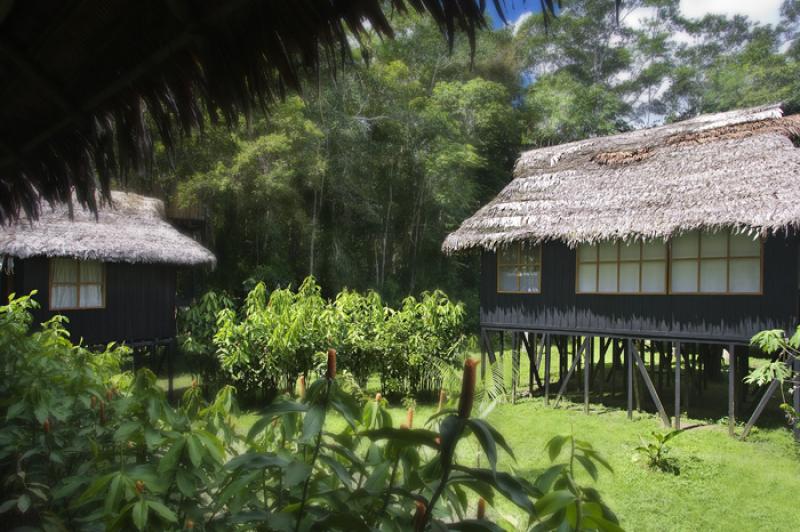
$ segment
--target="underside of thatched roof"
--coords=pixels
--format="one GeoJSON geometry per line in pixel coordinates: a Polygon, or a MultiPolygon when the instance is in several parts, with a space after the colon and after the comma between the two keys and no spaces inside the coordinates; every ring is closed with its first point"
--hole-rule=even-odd
{"type": "Polygon", "coordinates": [[[111,202],[100,200],[96,214],[83,207],[71,207],[71,203],[61,203],[51,206],[45,203],[40,204],[40,218],[35,221],[24,219],[0,227],[0,257],[9,256],[22,259],[39,256],[52,257],[68,257],[83,260],[97,260],[105,262],[154,263],[181,265],[215,265],[216,260],[213,254],[194,240],[182,234],[165,220],[163,203],[159,200],[130,193],[111,191],[111,202]]]}
{"type": "Polygon", "coordinates": [[[664,126],[533,150],[523,153],[515,165],[514,178],[497,197],[467,220],[444,240],[443,251],[451,253],[474,248],[493,249],[510,242],[560,240],[572,245],[609,239],[638,240],[665,238],[690,230],[727,228],[761,235],[800,227],[800,114],[783,117],[780,105],[774,105],[703,116],[664,126]]]}
{"type": "MultiPolygon", "coordinates": [[[[96,185],[107,198],[111,176],[123,177],[133,169],[142,169],[152,152],[151,130],[170,148],[176,130],[184,134],[203,124],[205,117],[230,123],[282,95],[288,89],[298,89],[303,76],[316,74],[323,63],[330,70],[349,57],[350,46],[371,30],[383,38],[392,36],[388,13],[412,10],[432,16],[451,43],[455,31],[464,31],[474,45],[475,31],[485,26],[486,0],[110,0],[95,2],[78,0],[0,0],[0,147],[0,224],[23,214],[35,218],[41,197],[51,202],[70,201],[74,193],[80,203],[94,209],[96,185]]],[[[554,0],[538,0],[542,8],[552,14],[554,0]]],[[[502,17],[503,1],[492,0],[502,17]]]]}

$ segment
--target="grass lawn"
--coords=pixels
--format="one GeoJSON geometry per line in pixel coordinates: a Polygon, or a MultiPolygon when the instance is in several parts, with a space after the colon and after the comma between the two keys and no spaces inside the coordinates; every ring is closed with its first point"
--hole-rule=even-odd
{"type": "MultiPolygon", "coordinates": [[[[683,427],[698,423],[703,426],[689,430],[670,442],[671,454],[681,470],[679,475],[648,470],[641,462],[633,462],[634,447],[653,430],[662,430],[660,420],[650,412],[634,413],[633,421],[626,420],[626,411],[617,407],[623,400],[619,394],[615,400],[606,401],[606,405],[593,402],[590,415],[583,414],[583,405],[563,400],[559,408],[546,406],[540,397],[519,399],[517,404],[501,403],[489,415],[489,421],[503,433],[516,453],[517,462],[505,457],[501,459],[501,468],[512,468],[531,479],[550,464],[544,445],[553,435],[574,433],[577,437],[590,441],[614,467],[614,474],[602,470],[597,486],[626,529],[662,531],[667,530],[797,530],[800,517],[797,510],[800,481],[800,446],[793,442],[790,432],[778,422],[765,423],[761,428],[756,428],[746,443],[729,438],[725,421],[710,419],[702,408],[694,410],[705,419],[683,419],[683,427]]],[[[478,444],[466,443],[459,448],[460,459],[467,464],[477,458],[478,444]]],[[[518,516],[513,506],[503,503],[490,511],[513,522],[518,516]]],[[[240,415],[238,424],[244,433],[259,416],[254,410],[240,415]]],[[[435,409],[434,405],[419,404],[415,424],[426,419],[435,409]]],[[[399,405],[391,409],[397,425],[405,419],[405,409],[399,405]]],[[[331,416],[328,428],[334,430],[344,421],[331,416]]],[[[181,377],[175,388],[191,384],[191,378],[181,377]]],[[[510,364],[505,364],[506,382],[510,382],[510,364]]],[[[716,398],[713,387],[702,398],[716,398]]],[[[522,375],[527,375],[527,367],[523,361],[522,375]]],[[[668,393],[663,401],[672,404],[668,393]]]]}

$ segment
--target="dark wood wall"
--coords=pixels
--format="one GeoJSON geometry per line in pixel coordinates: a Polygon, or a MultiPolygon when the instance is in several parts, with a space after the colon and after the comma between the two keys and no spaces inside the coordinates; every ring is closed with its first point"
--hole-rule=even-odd
{"type": "Polygon", "coordinates": [[[68,329],[74,342],[81,338],[88,344],[102,344],[112,341],[132,343],[173,337],[175,333],[175,300],[176,268],[170,265],[106,263],[106,307],[102,309],[92,309],[49,311],[49,262],[45,257],[16,261],[14,287],[17,294],[26,294],[35,289],[39,291],[35,298],[42,307],[33,314],[36,324],[45,321],[55,314],[63,314],[69,318],[68,329]]]}
{"type": "Polygon", "coordinates": [[[755,332],[773,328],[792,329],[798,325],[800,294],[798,287],[798,237],[772,237],[764,243],[763,295],[622,295],[576,294],[576,251],[559,242],[546,243],[542,250],[541,294],[498,294],[496,288],[496,255],[491,252],[483,252],[481,263],[480,319],[482,328],[512,328],[560,332],[580,332],[601,335],[748,342],[755,332]]]}

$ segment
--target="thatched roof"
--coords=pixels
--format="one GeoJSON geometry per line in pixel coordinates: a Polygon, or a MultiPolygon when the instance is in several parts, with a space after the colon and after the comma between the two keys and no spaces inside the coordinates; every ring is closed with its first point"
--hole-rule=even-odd
{"type": "Polygon", "coordinates": [[[163,203],[159,200],[130,193],[112,191],[110,204],[100,201],[96,216],[86,208],[76,207],[70,217],[70,206],[66,203],[56,204],[52,207],[43,202],[40,206],[40,218],[36,221],[21,219],[0,229],[0,256],[10,256],[23,259],[36,256],[57,257],[68,257],[85,260],[98,260],[106,262],[159,263],[186,265],[215,264],[216,260],[213,254],[194,240],[180,233],[165,220],[163,203]]]}
{"type": "Polygon", "coordinates": [[[800,150],[796,144],[800,135],[800,115],[782,117],[781,106],[774,105],[703,116],[659,127],[532,150],[522,154],[516,164],[514,178],[497,197],[467,220],[444,241],[443,250],[448,253],[474,248],[494,249],[501,244],[517,241],[561,240],[571,245],[608,239],[630,240],[664,238],[689,230],[727,228],[761,234],[800,228],[800,150]]]}
{"type": "MultiPolygon", "coordinates": [[[[151,129],[170,148],[177,130],[185,134],[202,125],[206,116],[231,123],[254,109],[261,108],[289,89],[299,89],[301,78],[318,72],[322,63],[331,70],[348,56],[351,45],[370,31],[387,38],[393,33],[387,15],[392,11],[414,10],[432,17],[451,42],[456,30],[464,31],[473,45],[476,31],[485,26],[485,0],[105,0],[101,2],[78,0],[39,1],[0,0],[0,185],[0,223],[21,215],[36,216],[40,196],[49,201],[69,201],[74,189],[78,201],[94,208],[96,179],[106,197],[111,176],[123,177],[133,168],[142,168],[152,153],[151,129]]],[[[538,0],[542,7],[552,13],[554,0],[538,0]]],[[[495,7],[502,14],[502,0],[493,0],[495,7]]]]}

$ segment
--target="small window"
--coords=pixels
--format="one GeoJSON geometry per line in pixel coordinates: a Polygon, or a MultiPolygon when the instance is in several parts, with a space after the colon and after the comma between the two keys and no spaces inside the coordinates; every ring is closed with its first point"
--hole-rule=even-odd
{"type": "Polygon", "coordinates": [[[693,231],[674,238],[671,243],[671,292],[677,294],[703,293],[708,294],[757,294],[761,292],[761,241],[747,236],[724,231],[712,233],[704,233],[693,231]]]}
{"type": "Polygon", "coordinates": [[[579,245],[577,251],[578,262],[577,269],[577,293],[629,294],[666,294],[666,277],[667,257],[666,244],[662,241],[657,241],[628,243],[616,241],[608,241],[595,245],[579,245]]]}
{"type": "Polygon", "coordinates": [[[521,243],[512,243],[497,250],[497,292],[502,293],[539,293],[541,284],[541,246],[521,243]]]}
{"type": "Polygon", "coordinates": [[[71,259],[58,258],[50,260],[50,310],[103,308],[105,304],[105,269],[103,263],[95,261],[79,261],[71,259]]]}

